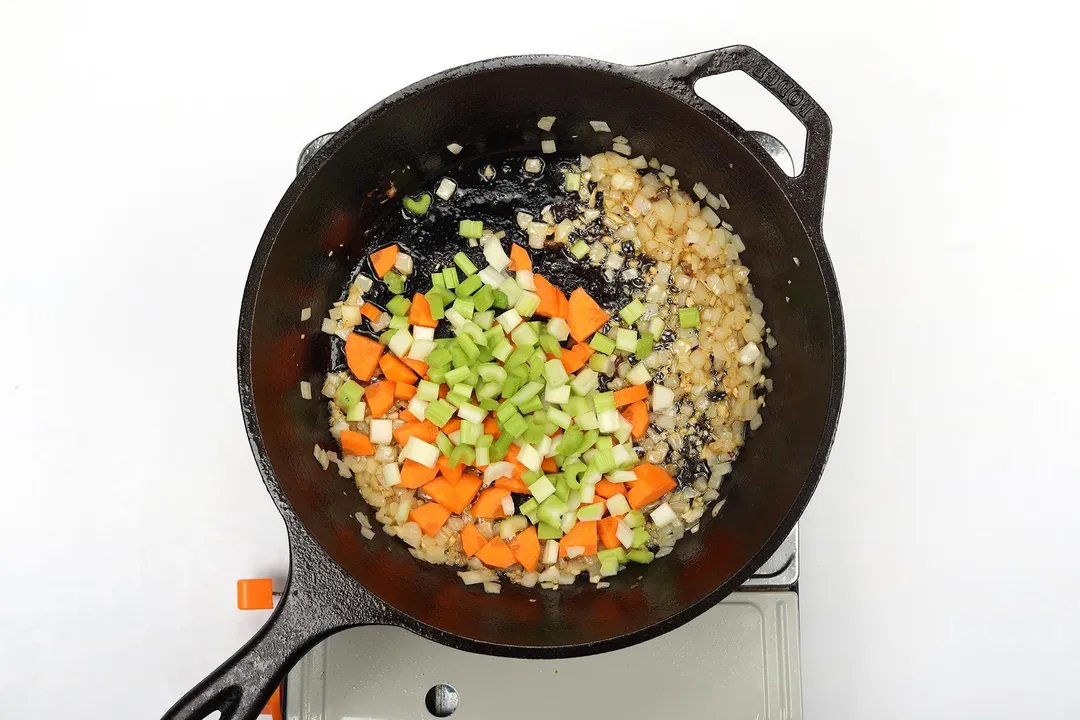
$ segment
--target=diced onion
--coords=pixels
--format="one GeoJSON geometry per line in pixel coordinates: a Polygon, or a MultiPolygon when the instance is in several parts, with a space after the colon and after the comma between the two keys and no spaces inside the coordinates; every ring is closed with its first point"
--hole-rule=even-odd
{"type": "Polygon", "coordinates": [[[604,121],[590,120],[589,122],[592,129],[596,132],[611,132],[609,125],[604,121]]]}
{"type": "Polygon", "coordinates": [[[463,148],[463,146],[455,142],[446,145],[446,147],[451,153],[456,155],[460,153],[463,148]]]}
{"type": "Polygon", "coordinates": [[[556,116],[543,116],[537,123],[537,127],[545,131],[550,131],[556,119],[556,116]]]}
{"type": "Polygon", "coordinates": [[[543,140],[541,143],[541,148],[542,152],[546,154],[550,154],[556,152],[556,143],[552,140],[543,140]]]}
{"type": "Polygon", "coordinates": [[[669,504],[665,502],[660,505],[650,513],[650,517],[658,528],[665,527],[676,519],[676,514],[669,504]]]}
{"type": "Polygon", "coordinates": [[[449,178],[444,177],[440,181],[435,192],[436,196],[445,201],[449,200],[457,189],[457,185],[456,182],[449,178]]]}
{"type": "Polygon", "coordinates": [[[306,381],[300,381],[300,391],[301,395],[304,400],[312,400],[312,391],[310,382],[306,381]]]}

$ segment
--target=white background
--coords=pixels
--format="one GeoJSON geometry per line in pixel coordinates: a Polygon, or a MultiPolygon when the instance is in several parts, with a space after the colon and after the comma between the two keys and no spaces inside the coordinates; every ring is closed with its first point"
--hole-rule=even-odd
{"type": "MultiPolygon", "coordinates": [[[[824,228],[843,292],[849,343],[848,395],[827,474],[802,523],[802,648],[805,709],[810,718],[1076,717],[1080,707],[1075,690],[1080,490],[1076,195],[1074,44],[1063,19],[1037,3],[965,10],[950,2],[591,3],[446,3],[431,9],[420,3],[58,3],[1,1],[0,6],[0,483],[0,715],[11,717],[152,719],[251,635],[264,616],[234,610],[235,578],[285,573],[286,535],[250,458],[235,391],[235,323],[249,260],[266,221],[292,177],[294,159],[306,140],[345,123],[393,90],[452,65],[502,54],[561,51],[634,64],[740,42],[756,46],[799,80],[831,115],[836,130],[824,228]]],[[[711,98],[722,107],[738,105],[736,94],[711,98]]],[[[785,123],[750,114],[763,130],[785,123]]]]}

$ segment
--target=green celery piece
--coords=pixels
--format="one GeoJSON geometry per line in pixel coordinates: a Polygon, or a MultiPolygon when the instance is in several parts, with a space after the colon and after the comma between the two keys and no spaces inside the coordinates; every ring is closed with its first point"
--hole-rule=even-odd
{"type": "Polygon", "coordinates": [[[615,469],[616,465],[610,449],[599,450],[594,457],[592,465],[602,473],[610,472],[615,469]]]}
{"type": "Polygon", "coordinates": [[[543,378],[544,372],[544,363],[539,361],[534,358],[528,365],[528,377],[530,381],[539,381],[543,378]]]}
{"type": "Polygon", "coordinates": [[[618,312],[620,316],[628,325],[633,325],[644,314],[646,309],[644,305],[640,300],[635,298],[618,312]]]}
{"type": "Polygon", "coordinates": [[[493,307],[501,310],[505,310],[509,308],[509,304],[508,299],[505,293],[499,290],[493,290],[493,307]]]}
{"type": "Polygon", "coordinates": [[[569,456],[575,454],[584,437],[580,429],[576,427],[570,426],[564,433],[556,449],[560,454],[569,456]]]}
{"type": "Polygon", "coordinates": [[[493,288],[485,285],[477,291],[473,297],[474,301],[478,310],[487,311],[493,306],[495,297],[493,288]]]}
{"type": "Polygon", "coordinates": [[[602,354],[609,355],[615,350],[616,346],[615,341],[602,334],[597,331],[592,337],[589,343],[590,347],[597,352],[602,354]]]}
{"type": "Polygon", "coordinates": [[[477,440],[474,447],[481,447],[490,448],[495,440],[494,436],[486,434],[482,434],[477,440]]]}
{"type": "Polygon", "coordinates": [[[537,444],[543,441],[545,435],[543,426],[538,426],[534,424],[530,424],[524,433],[524,437],[526,441],[532,444],[537,444]]]}
{"type": "Polygon", "coordinates": [[[511,339],[517,347],[529,346],[530,347],[535,346],[538,339],[537,335],[531,326],[526,323],[522,323],[510,333],[511,339]]]}
{"type": "Polygon", "coordinates": [[[598,374],[594,371],[588,368],[581,368],[571,382],[572,391],[576,394],[582,396],[587,396],[599,387],[598,374]]]}
{"type": "Polygon", "coordinates": [[[594,353],[589,359],[588,364],[589,368],[598,373],[605,373],[610,359],[610,356],[600,353],[594,353]]]}
{"type": "Polygon", "coordinates": [[[598,438],[595,444],[597,450],[611,450],[614,445],[612,439],[608,436],[605,435],[598,438]]]}
{"type": "Polygon", "coordinates": [[[446,369],[441,367],[429,367],[428,374],[428,378],[433,382],[442,383],[445,379],[446,369]]]}
{"type": "MultiPolygon", "coordinates": [[[[459,235],[463,237],[474,239],[478,239],[482,236],[483,230],[483,226],[482,221],[476,220],[461,220],[459,223],[459,235]]],[[[463,256],[463,253],[458,254],[463,256]]],[[[454,261],[457,261],[456,256],[454,261]]]]}
{"type": "Polygon", "coordinates": [[[412,304],[410,300],[403,296],[397,295],[387,302],[387,310],[396,316],[403,316],[407,315],[412,304]]]}
{"type": "Polygon", "coordinates": [[[409,323],[407,317],[400,315],[395,315],[390,318],[389,329],[398,330],[409,328],[409,323]]]}
{"type": "MultiPolygon", "coordinates": [[[[505,363],[511,355],[514,350],[513,346],[504,338],[498,340],[492,348],[492,356],[505,363]]],[[[498,329],[497,325],[493,330],[498,329]]]]}
{"type": "Polygon", "coordinates": [[[599,432],[596,430],[590,430],[586,432],[582,442],[577,452],[581,454],[587,451],[596,443],[599,438],[599,432]]]}
{"type": "Polygon", "coordinates": [[[459,393],[450,392],[444,399],[453,406],[460,409],[463,405],[470,404],[471,398],[459,393]]]}
{"type": "MultiPolygon", "coordinates": [[[[548,524],[544,522],[538,522],[537,524],[538,540],[560,539],[563,534],[560,526],[548,524]]],[[[537,516],[539,519],[539,511],[537,511],[537,516]]]]}
{"type": "Polygon", "coordinates": [[[544,365],[544,374],[548,387],[559,387],[568,382],[569,378],[561,361],[557,359],[548,360],[544,365]]]}
{"type": "Polygon", "coordinates": [[[623,564],[626,562],[628,555],[626,550],[620,546],[612,549],[600,550],[597,554],[597,558],[602,562],[609,559],[613,559],[618,563],[623,564]]]}
{"type": "Polygon", "coordinates": [[[555,495],[564,501],[567,501],[569,497],[570,488],[565,478],[560,477],[555,484],[555,495]]]}
{"type": "Polygon", "coordinates": [[[528,487],[534,482],[544,475],[543,470],[525,470],[522,474],[521,479],[528,487]]]}
{"type": "Polygon", "coordinates": [[[480,366],[478,370],[480,377],[487,381],[491,381],[501,383],[505,382],[507,375],[505,368],[493,363],[488,363],[480,366]]]}
{"type": "Polygon", "coordinates": [[[638,361],[642,361],[652,353],[655,340],[651,333],[645,332],[639,338],[634,353],[638,361]]]}
{"type": "Polygon", "coordinates": [[[501,424],[501,430],[513,439],[521,437],[529,428],[529,423],[525,420],[523,416],[515,412],[515,414],[511,416],[501,424]]]}
{"type": "MultiPolygon", "coordinates": [[[[474,276],[478,271],[476,265],[472,262],[464,252],[458,252],[453,259],[454,263],[468,276],[474,276]]],[[[462,221],[462,223],[469,222],[467,221],[462,221]]]]}
{"type": "Polygon", "coordinates": [[[503,460],[513,442],[514,438],[511,434],[504,432],[497,438],[493,444],[489,455],[492,462],[497,462],[503,460]]]}
{"type": "Polygon", "coordinates": [[[379,337],[379,342],[384,345],[388,345],[393,335],[399,330],[392,328],[383,332],[379,337]]]}
{"type": "Polygon", "coordinates": [[[499,406],[496,412],[496,418],[499,423],[503,423],[512,416],[517,413],[516,407],[508,401],[503,401],[499,406]]]}
{"type": "Polygon", "coordinates": [[[427,356],[424,361],[429,367],[445,368],[450,366],[452,359],[450,351],[443,346],[437,346],[436,349],[431,351],[427,356]]]}
{"type": "Polygon", "coordinates": [[[468,384],[469,384],[475,387],[479,382],[479,375],[477,369],[477,365],[482,362],[479,356],[476,359],[476,363],[469,366],[469,377],[468,384]]]}
{"type": "Polygon", "coordinates": [[[475,296],[473,299],[474,307],[476,310],[472,319],[474,323],[478,325],[484,331],[491,329],[494,323],[494,312],[487,310],[482,310],[476,307],[475,296]]]}
{"type": "Polygon", "coordinates": [[[502,390],[502,383],[496,382],[487,382],[481,386],[477,392],[477,397],[480,399],[493,399],[499,396],[502,390]]]}
{"type": "Polygon", "coordinates": [[[561,357],[562,349],[557,338],[547,333],[542,333],[539,338],[539,343],[541,347],[545,352],[550,354],[557,358],[561,357]]]}
{"type": "Polygon", "coordinates": [[[438,399],[439,389],[439,385],[428,380],[420,379],[417,384],[416,397],[429,403],[438,399]]]}
{"type": "Polygon", "coordinates": [[[643,548],[651,537],[643,526],[641,527],[637,527],[633,529],[633,537],[630,545],[635,548],[643,548]]]}
{"type": "Polygon", "coordinates": [[[681,328],[693,328],[699,326],[699,309],[696,307],[685,307],[678,310],[679,322],[681,328]]]}
{"type": "Polygon", "coordinates": [[[453,417],[455,410],[449,403],[442,399],[437,399],[430,402],[425,412],[425,419],[431,422],[438,427],[442,427],[453,417]]]}
{"type": "Polygon", "coordinates": [[[509,375],[504,384],[501,396],[505,399],[510,399],[515,395],[523,383],[522,379],[515,375],[509,375]]]}
{"type": "Polygon", "coordinates": [[[478,275],[471,275],[459,284],[455,291],[459,298],[469,297],[479,290],[484,283],[478,275]]]}
{"type": "Polygon", "coordinates": [[[530,497],[519,506],[519,511],[523,514],[527,515],[536,511],[540,505],[535,499],[530,497]]]}
{"type": "Polygon", "coordinates": [[[445,287],[445,282],[443,277],[441,271],[430,274],[431,279],[433,287],[440,288],[445,287]]]}
{"type": "Polygon", "coordinates": [[[558,424],[554,422],[550,420],[544,425],[544,431],[545,435],[549,436],[553,436],[559,432],[561,428],[558,424]]]}
{"type": "Polygon", "coordinates": [[[520,365],[526,363],[530,358],[532,354],[532,348],[528,346],[518,346],[503,364],[509,368],[516,365],[520,365]]]}
{"type": "Polygon", "coordinates": [[[563,409],[575,418],[589,411],[588,401],[584,397],[572,396],[567,402],[563,404],[563,409]]]}
{"type": "Polygon", "coordinates": [[[468,378],[469,372],[468,367],[457,367],[446,373],[446,377],[445,382],[451,386],[463,383],[468,378]]]}
{"type": "Polygon", "coordinates": [[[449,456],[453,450],[453,444],[446,434],[439,432],[437,435],[435,444],[443,455],[449,456]]]}
{"type": "Polygon", "coordinates": [[[459,297],[454,302],[452,306],[454,310],[461,314],[466,320],[472,320],[475,311],[475,307],[471,301],[465,298],[459,297]]]}
{"type": "Polygon", "coordinates": [[[459,444],[454,449],[449,458],[449,462],[451,466],[461,463],[465,465],[473,465],[475,458],[475,451],[471,446],[464,444],[459,444]]]}
{"type": "Polygon", "coordinates": [[[600,573],[602,577],[609,577],[618,573],[619,569],[619,565],[617,561],[612,558],[600,563],[600,573]]]}
{"type": "Polygon", "coordinates": [[[594,410],[598,415],[603,411],[615,409],[614,393],[610,391],[593,394],[592,398],[593,402],[594,410]]]}
{"type": "Polygon", "coordinates": [[[654,558],[654,554],[648,550],[642,549],[634,549],[627,553],[628,560],[637,563],[646,564],[651,563],[654,558]]]}
{"type": "Polygon", "coordinates": [[[410,213],[418,216],[422,216],[427,213],[432,201],[431,193],[423,192],[415,196],[403,198],[403,207],[410,213]]]}
{"type": "Polygon", "coordinates": [[[391,292],[396,295],[400,295],[404,293],[405,287],[405,280],[400,274],[392,270],[384,276],[383,281],[391,292]]]}
{"type": "MultiPolygon", "coordinates": [[[[565,502],[556,496],[552,495],[540,503],[538,510],[538,516],[542,522],[557,527],[561,526],[561,519],[563,514],[567,512],[568,507],[565,502]]],[[[605,508],[600,506],[601,514],[605,508]]]]}
{"type": "Polygon", "coordinates": [[[425,294],[426,299],[430,309],[431,315],[434,320],[442,320],[445,316],[445,306],[441,294],[437,293],[433,290],[425,294]]]}
{"type": "Polygon", "coordinates": [[[464,353],[469,359],[471,364],[479,358],[479,349],[475,342],[466,334],[462,334],[457,337],[457,339],[459,346],[464,353]]]}
{"type": "Polygon", "coordinates": [[[480,408],[488,412],[495,410],[498,406],[498,402],[491,398],[483,398],[479,400],[478,404],[480,408]]]}
{"type": "Polygon", "coordinates": [[[589,245],[583,241],[579,240],[569,249],[571,253],[576,259],[580,260],[586,256],[589,253],[590,249],[589,245]]]}
{"type": "Polygon", "coordinates": [[[520,406],[519,411],[525,414],[533,413],[543,407],[543,402],[539,396],[535,396],[524,404],[520,406]]]}
{"type": "Polygon", "coordinates": [[[459,442],[471,445],[475,445],[476,441],[483,433],[483,428],[482,424],[468,421],[462,421],[459,430],[459,442]]]}
{"type": "Polygon", "coordinates": [[[447,267],[442,271],[444,280],[445,289],[453,290],[459,284],[459,278],[456,267],[447,267]]]}
{"type": "Polygon", "coordinates": [[[481,346],[486,344],[485,336],[481,328],[473,322],[468,322],[457,331],[458,338],[462,335],[467,335],[476,345],[481,346]]]}
{"type": "Polygon", "coordinates": [[[623,517],[623,521],[628,527],[632,528],[643,527],[645,524],[644,514],[639,510],[632,510],[623,517]]]}
{"type": "Polygon", "coordinates": [[[631,329],[619,328],[616,332],[616,345],[617,349],[628,354],[635,351],[638,339],[638,335],[636,331],[631,329]]]}
{"type": "Polygon", "coordinates": [[[543,388],[545,384],[538,382],[529,382],[510,398],[511,402],[519,406],[537,395],[543,388]]]}
{"type": "Polygon", "coordinates": [[[601,519],[605,511],[605,505],[602,503],[594,503],[578,508],[576,515],[578,520],[583,521],[592,521],[601,519]]]}
{"type": "Polygon", "coordinates": [[[351,379],[349,379],[339,387],[335,396],[336,403],[347,410],[351,409],[359,403],[363,396],[364,392],[364,388],[358,383],[351,379]]]}
{"type": "Polygon", "coordinates": [[[571,416],[563,411],[556,408],[551,408],[548,413],[548,422],[565,431],[567,431],[571,426],[573,420],[571,416]]]}
{"type": "MultiPolygon", "coordinates": [[[[507,358],[512,349],[506,341],[502,328],[496,324],[484,332],[485,345],[490,348],[493,356],[498,357],[496,352],[501,350],[501,345],[506,345],[506,354],[507,358]]],[[[505,358],[499,358],[501,361],[505,358]]]]}
{"type": "Polygon", "coordinates": [[[468,357],[460,346],[459,342],[455,339],[453,343],[448,346],[450,350],[452,358],[452,364],[454,368],[466,368],[471,364],[468,357]]]}

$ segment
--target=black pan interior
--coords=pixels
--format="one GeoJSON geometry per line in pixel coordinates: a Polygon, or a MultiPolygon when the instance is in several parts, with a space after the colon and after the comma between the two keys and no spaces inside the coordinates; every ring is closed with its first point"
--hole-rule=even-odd
{"type": "MultiPolygon", "coordinates": [[[[788,531],[817,477],[821,441],[830,423],[829,401],[838,369],[829,298],[813,244],[781,189],[737,134],[726,131],[696,109],[658,89],[600,66],[494,65],[451,76],[421,92],[408,92],[347,127],[292,203],[273,219],[262,242],[272,244],[258,288],[251,328],[251,393],[272,476],[305,528],[343,569],[385,602],[432,628],[437,639],[517,654],[572,654],[588,651],[592,643],[615,640],[609,647],[705,607],[704,599],[733,590],[735,577],[776,534],[788,531]],[[318,331],[319,320],[386,230],[403,194],[433,190],[438,178],[485,160],[497,165],[538,153],[541,138],[553,137],[565,156],[608,149],[613,133],[628,136],[635,150],[675,166],[684,183],[699,181],[726,195],[733,208],[721,214],[745,238],[745,262],[779,346],[770,353],[775,390],[768,398],[763,428],[752,434],[729,481],[728,501],[721,515],[681,542],[671,556],[612,578],[612,587],[602,592],[583,580],[556,593],[506,585],[497,597],[463,586],[451,570],[415,561],[399,541],[379,533],[369,542],[362,539],[353,513],[365,507],[352,483],[320,469],[311,456],[314,443],[333,448],[324,402],[301,400],[297,387],[302,379],[318,388],[331,359],[331,340],[318,331]],[[551,135],[538,131],[536,121],[545,114],[558,117],[551,135]],[[597,135],[587,122],[605,120],[615,132],[597,135]],[[301,325],[298,314],[311,306],[313,319],[301,325]],[[451,141],[465,146],[459,156],[445,149],[451,141]],[[397,198],[386,201],[392,183],[397,198]]],[[[445,262],[456,249],[456,237],[418,231],[411,240],[428,260],[445,262]]],[[[511,230],[511,214],[498,219],[511,230]]]]}

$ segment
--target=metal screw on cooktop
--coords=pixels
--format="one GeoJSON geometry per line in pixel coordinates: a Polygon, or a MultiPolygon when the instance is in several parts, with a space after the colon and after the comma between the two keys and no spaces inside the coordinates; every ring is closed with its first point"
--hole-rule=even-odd
{"type": "Polygon", "coordinates": [[[449,684],[442,683],[432,687],[426,695],[425,702],[427,709],[433,716],[442,718],[450,716],[458,707],[459,697],[457,691],[449,684]]]}

